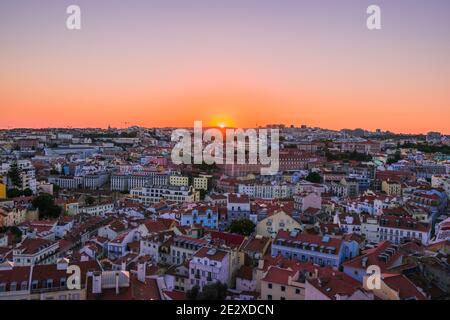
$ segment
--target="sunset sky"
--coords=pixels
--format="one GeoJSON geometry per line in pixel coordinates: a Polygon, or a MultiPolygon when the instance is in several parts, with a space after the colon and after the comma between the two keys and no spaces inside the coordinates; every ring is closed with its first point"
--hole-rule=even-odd
{"type": "Polygon", "coordinates": [[[132,125],[148,126],[192,126],[195,119],[207,124],[245,127],[275,123],[316,126],[334,129],[363,127],[372,130],[377,128],[406,133],[437,131],[450,135],[450,0],[156,0],[0,0],[0,128],[25,127],[120,127],[132,125]],[[377,3],[382,9],[382,31],[369,31],[366,27],[366,7],[377,3]],[[71,4],[80,5],[82,12],[82,31],[66,30],[66,7],[71,4]]]}

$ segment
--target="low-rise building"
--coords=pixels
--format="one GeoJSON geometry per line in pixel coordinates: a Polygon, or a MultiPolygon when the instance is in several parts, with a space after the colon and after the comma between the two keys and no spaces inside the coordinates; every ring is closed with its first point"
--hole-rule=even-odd
{"type": "Polygon", "coordinates": [[[310,262],[322,266],[326,266],[339,267],[345,260],[350,259],[358,255],[359,251],[359,244],[355,241],[347,241],[340,239],[333,238],[327,235],[322,236],[306,234],[301,234],[296,231],[289,232],[285,231],[279,231],[272,245],[271,256],[276,256],[280,255],[287,259],[292,259],[304,262],[310,262]]]}
{"type": "Polygon", "coordinates": [[[51,264],[56,262],[57,258],[57,254],[59,247],[59,243],[53,241],[42,239],[37,238],[35,239],[27,238],[18,245],[13,251],[13,261],[15,266],[31,266],[37,264],[51,264]]]}
{"type": "Polygon", "coordinates": [[[223,283],[229,285],[229,252],[211,247],[204,247],[197,252],[196,252],[189,263],[189,289],[197,285],[201,292],[205,285],[217,282],[223,283]]]}
{"type": "Polygon", "coordinates": [[[379,220],[379,240],[383,241],[387,240],[396,244],[400,244],[414,239],[421,241],[422,244],[427,245],[430,239],[431,231],[431,226],[429,223],[421,222],[409,217],[388,215],[383,215],[379,220]]]}
{"type": "Polygon", "coordinates": [[[258,222],[256,228],[256,234],[261,236],[274,238],[278,233],[281,230],[289,232],[296,230],[302,230],[302,225],[290,215],[283,211],[278,211],[274,213],[259,221],[258,222]]]}
{"type": "Polygon", "coordinates": [[[191,259],[194,254],[203,247],[209,243],[205,240],[184,236],[175,236],[172,243],[170,247],[170,255],[172,259],[171,262],[178,265],[184,263],[184,261],[191,259]]]}
{"type": "Polygon", "coordinates": [[[194,190],[192,187],[178,186],[162,186],[152,185],[144,187],[133,189],[130,192],[131,196],[136,199],[145,204],[149,204],[158,202],[162,200],[168,200],[178,202],[194,202],[200,200],[200,196],[199,191],[194,190]]]}

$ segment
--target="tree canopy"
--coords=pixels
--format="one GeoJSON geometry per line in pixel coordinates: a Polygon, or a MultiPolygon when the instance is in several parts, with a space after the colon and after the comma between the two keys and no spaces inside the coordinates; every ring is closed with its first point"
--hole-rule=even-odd
{"type": "Polygon", "coordinates": [[[235,233],[246,236],[252,234],[255,228],[255,225],[251,220],[247,219],[238,219],[233,221],[232,221],[228,229],[229,232],[235,233]]]}
{"type": "Polygon", "coordinates": [[[209,284],[204,286],[202,291],[200,293],[200,289],[196,284],[192,289],[187,291],[187,298],[190,300],[225,300],[227,293],[227,289],[228,289],[227,285],[220,282],[209,284]]]}
{"type": "Polygon", "coordinates": [[[17,161],[14,161],[11,165],[7,175],[10,181],[12,186],[19,188],[19,189],[22,188],[22,181],[20,169],[18,168],[17,161]]]}
{"type": "Polygon", "coordinates": [[[321,181],[321,177],[319,173],[315,172],[310,172],[305,179],[306,180],[312,183],[320,183],[321,181]]]}
{"type": "Polygon", "coordinates": [[[60,216],[61,212],[61,207],[55,205],[54,199],[52,195],[48,194],[41,194],[33,199],[32,203],[33,207],[38,209],[39,211],[39,217],[40,219],[51,218],[57,218],[60,216]]]}

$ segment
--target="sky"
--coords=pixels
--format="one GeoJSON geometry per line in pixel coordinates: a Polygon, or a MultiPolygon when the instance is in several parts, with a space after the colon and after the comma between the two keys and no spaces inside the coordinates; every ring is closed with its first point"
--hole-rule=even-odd
{"type": "Polygon", "coordinates": [[[405,133],[424,133],[432,130],[450,134],[450,0],[115,0],[0,0],[0,128],[25,127],[124,127],[132,125],[151,127],[190,126],[198,119],[205,124],[241,127],[279,123],[298,126],[302,124],[332,129],[351,128],[379,129],[405,133]],[[381,7],[382,30],[369,31],[366,26],[366,9],[371,3],[381,7]],[[66,28],[66,8],[72,4],[80,5],[82,30],[71,31],[66,28]]]}

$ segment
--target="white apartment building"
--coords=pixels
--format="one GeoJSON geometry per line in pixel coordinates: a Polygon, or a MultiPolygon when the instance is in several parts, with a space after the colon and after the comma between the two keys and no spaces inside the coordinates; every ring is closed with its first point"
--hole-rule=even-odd
{"type": "Polygon", "coordinates": [[[177,186],[166,186],[150,185],[148,186],[139,188],[131,189],[130,194],[133,198],[137,199],[141,202],[145,204],[149,204],[158,202],[164,199],[173,201],[178,202],[192,202],[199,201],[200,197],[199,192],[195,190],[191,187],[177,186]]]}
{"type": "Polygon", "coordinates": [[[264,183],[258,184],[239,184],[238,189],[238,193],[245,194],[253,198],[270,199],[276,199],[289,198],[293,196],[297,189],[295,185],[285,183],[279,184],[264,183]]]}
{"type": "Polygon", "coordinates": [[[365,236],[366,242],[366,244],[377,244],[379,241],[380,234],[379,233],[379,225],[377,217],[366,214],[367,215],[361,215],[361,234],[365,236]]]}
{"type": "Polygon", "coordinates": [[[450,198],[450,175],[433,175],[431,179],[431,186],[434,188],[443,188],[445,191],[448,197],[450,198]]]}
{"type": "MultiPolygon", "coordinates": [[[[35,169],[30,160],[17,160],[17,166],[20,172],[22,183],[21,187],[20,185],[21,190],[30,189],[34,193],[36,193],[37,187],[37,183],[35,175],[35,169]]],[[[7,176],[8,173],[11,167],[12,162],[3,163],[0,167],[0,176],[7,176]]]]}
{"type": "Polygon", "coordinates": [[[57,257],[56,253],[59,248],[59,243],[48,240],[37,238],[35,239],[27,238],[16,248],[13,251],[13,261],[15,266],[29,266],[37,264],[51,264],[55,262],[57,257]]]}
{"type": "Polygon", "coordinates": [[[83,178],[81,177],[65,176],[54,176],[48,178],[48,182],[59,186],[60,188],[65,189],[78,189],[82,188],[83,184],[83,178]]]}
{"type": "Polygon", "coordinates": [[[104,216],[106,213],[111,212],[114,208],[114,203],[110,202],[112,203],[104,203],[93,205],[88,205],[79,207],[79,212],[81,213],[85,213],[92,216],[104,216]]]}
{"type": "Polygon", "coordinates": [[[405,217],[391,216],[387,216],[383,215],[379,221],[379,241],[389,241],[395,244],[400,244],[408,240],[417,239],[415,240],[420,240],[423,245],[428,245],[430,239],[431,229],[431,224],[423,222],[419,222],[412,218],[405,217]]]}
{"type": "Polygon", "coordinates": [[[140,172],[133,174],[112,174],[110,182],[111,186],[111,190],[116,191],[126,191],[137,188],[141,188],[149,184],[152,185],[165,186],[169,184],[169,177],[167,174],[163,174],[152,172],[140,172]]]}

